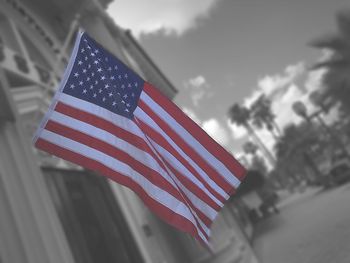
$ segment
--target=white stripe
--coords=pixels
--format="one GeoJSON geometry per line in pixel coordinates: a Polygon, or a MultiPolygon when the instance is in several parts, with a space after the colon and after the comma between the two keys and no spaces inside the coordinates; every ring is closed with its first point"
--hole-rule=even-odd
{"type": "MultiPolygon", "coordinates": [[[[230,196],[208,176],[203,170],[199,168],[197,164],[179,148],[176,144],[158,125],[154,120],[150,117],[139,107],[137,107],[134,113],[135,116],[144,122],[153,129],[157,131],[162,137],[174,147],[185,160],[189,162],[192,166],[209,185],[220,195],[227,200],[230,196]]],[[[186,169],[188,173],[186,173],[187,177],[192,181],[197,180],[199,179],[195,178],[182,164],[181,164],[185,170],[186,169]]],[[[214,201],[220,205],[222,203],[214,197],[214,201]]],[[[181,163],[173,156],[169,153],[174,161],[177,162],[181,163]]],[[[207,190],[204,186],[204,185],[200,183],[202,185],[198,185],[202,188],[202,187],[207,190]]],[[[164,152],[165,153],[168,151],[164,152]]]]}
{"type": "Polygon", "coordinates": [[[164,121],[178,134],[184,139],[189,146],[194,150],[214,168],[219,174],[223,176],[224,179],[233,186],[237,188],[240,183],[239,179],[234,175],[231,172],[222,162],[215,157],[185,129],[170,115],[159,105],[145,92],[142,92],[140,97],[152,110],[156,114],[164,121]]]}
{"type": "Polygon", "coordinates": [[[106,131],[102,129],[98,128],[94,126],[70,117],[58,112],[53,112],[51,119],[52,120],[63,125],[93,137],[127,153],[129,155],[149,168],[157,172],[165,179],[176,188],[177,188],[175,183],[159,165],[155,159],[149,153],[144,151],[106,131]]]}
{"type": "MultiPolygon", "coordinates": [[[[222,208],[223,205],[220,201],[216,199],[216,197],[212,195],[204,185],[195,177],[192,174],[187,168],[183,166],[183,164],[174,157],[165,149],[159,145],[153,140],[151,140],[152,144],[164,159],[175,169],[180,173],[187,178],[194,184],[198,187],[205,192],[206,195],[218,205],[222,208]]],[[[216,211],[213,208],[212,212],[216,211]]]]}
{"type": "Polygon", "coordinates": [[[54,144],[98,162],[115,171],[131,179],[136,183],[155,201],[167,207],[167,208],[191,221],[193,225],[197,228],[199,234],[204,241],[206,239],[198,228],[192,214],[186,204],[185,204],[174,197],[166,191],[153,184],[143,176],[126,164],[110,156],[99,151],[70,139],[47,130],[42,130],[42,131],[39,137],[54,144]]]}
{"type": "Polygon", "coordinates": [[[171,184],[178,190],[178,186],[185,192],[188,197],[192,202],[194,206],[213,220],[216,216],[217,212],[210,207],[200,199],[196,196],[192,194],[189,190],[178,181],[176,177],[170,178],[168,174],[162,169],[154,158],[149,153],[142,150],[123,140],[104,130],[83,122],[70,117],[58,112],[52,112],[51,120],[78,131],[84,134],[86,134],[104,142],[112,146],[125,152],[131,156],[151,169],[157,172],[166,180],[171,184]],[[176,179],[177,186],[174,181],[176,179]]]}
{"type": "MultiPolygon", "coordinates": [[[[184,193],[189,200],[190,200],[197,197],[193,194],[184,186],[182,184],[178,179],[177,176],[175,176],[169,168],[164,162],[162,158],[160,157],[158,153],[155,149],[153,144],[151,144],[151,140],[146,140],[146,142],[157,157],[161,160],[164,165],[164,166],[169,174],[174,180],[182,190],[185,189],[186,189],[185,193],[184,193]]],[[[198,221],[203,229],[207,234],[209,237],[210,235],[210,230],[199,217],[195,211],[189,206],[189,208],[192,213],[198,221]]],[[[202,207],[198,207],[198,203],[197,206],[192,202],[192,203],[195,207],[201,211],[209,217],[209,215],[208,215],[204,212],[203,211],[202,207]]],[[[217,214],[217,212],[215,211],[216,214],[215,214],[213,219],[210,219],[213,221],[215,218],[217,214]]]]}
{"type": "Polygon", "coordinates": [[[92,103],[85,101],[64,93],[63,92],[59,98],[59,102],[61,102],[70,106],[91,114],[92,114],[113,124],[116,126],[128,131],[142,138],[143,133],[134,122],[132,122],[127,118],[120,115],[112,112],[104,108],[92,103]]]}

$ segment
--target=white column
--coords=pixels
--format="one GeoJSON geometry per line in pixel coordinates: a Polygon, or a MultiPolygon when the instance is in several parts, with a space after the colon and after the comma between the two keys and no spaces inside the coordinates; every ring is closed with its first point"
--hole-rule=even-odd
{"type": "Polygon", "coordinates": [[[0,253],[2,262],[55,263],[73,263],[74,261],[61,225],[56,212],[52,203],[44,181],[43,175],[38,166],[29,141],[24,136],[19,116],[15,109],[9,90],[5,75],[0,67],[0,96],[7,99],[7,111],[14,113],[15,119],[12,121],[5,118],[0,119],[0,224],[0,253]]]}

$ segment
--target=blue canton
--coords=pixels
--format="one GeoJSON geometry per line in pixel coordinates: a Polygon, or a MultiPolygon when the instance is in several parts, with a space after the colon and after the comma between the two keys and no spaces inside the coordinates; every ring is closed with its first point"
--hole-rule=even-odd
{"type": "Polygon", "coordinates": [[[72,69],[65,86],[63,92],[75,97],[95,104],[113,112],[131,119],[133,118],[133,113],[137,105],[140,94],[141,94],[144,82],[137,74],[132,71],[120,61],[103,48],[85,33],[81,37],[81,38],[74,63],[72,69]]]}

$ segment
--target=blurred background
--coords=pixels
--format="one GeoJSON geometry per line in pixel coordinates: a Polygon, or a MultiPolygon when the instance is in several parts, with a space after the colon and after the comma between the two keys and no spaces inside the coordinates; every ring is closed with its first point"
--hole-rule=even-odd
{"type": "Polygon", "coordinates": [[[99,0],[0,0],[0,263],[25,262],[143,262],[147,263],[204,262],[268,263],[311,262],[350,262],[349,242],[350,236],[350,72],[350,3],[341,0],[331,1],[308,0],[298,3],[269,0],[260,1],[200,0],[145,1],[99,0]],[[145,79],[157,87],[220,144],[237,158],[248,170],[246,179],[220,212],[212,228],[213,253],[201,247],[193,238],[170,227],[151,213],[133,192],[94,173],[33,148],[31,142],[33,135],[48,107],[65,69],[79,28],[83,29],[145,79]]]}

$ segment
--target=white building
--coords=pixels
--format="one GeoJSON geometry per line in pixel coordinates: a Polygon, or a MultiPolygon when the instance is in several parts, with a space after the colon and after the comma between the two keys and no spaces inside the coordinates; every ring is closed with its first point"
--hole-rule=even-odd
{"type": "Polygon", "coordinates": [[[126,188],[111,182],[91,172],[36,150],[31,146],[31,138],[42,116],[46,111],[53,93],[62,74],[74,41],[76,29],[75,24],[83,28],[93,37],[147,80],[160,88],[170,99],[175,96],[176,90],[138,44],[129,32],[121,29],[114,24],[104,9],[111,0],[0,0],[0,258],[1,263],[28,262],[32,263],[93,262],[156,262],[257,262],[247,241],[229,212],[224,209],[215,222],[213,232],[214,254],[210,254],[199,246],[192,238],[176,230],[159,220],[143,205],[135,194],[126,188]]]}

